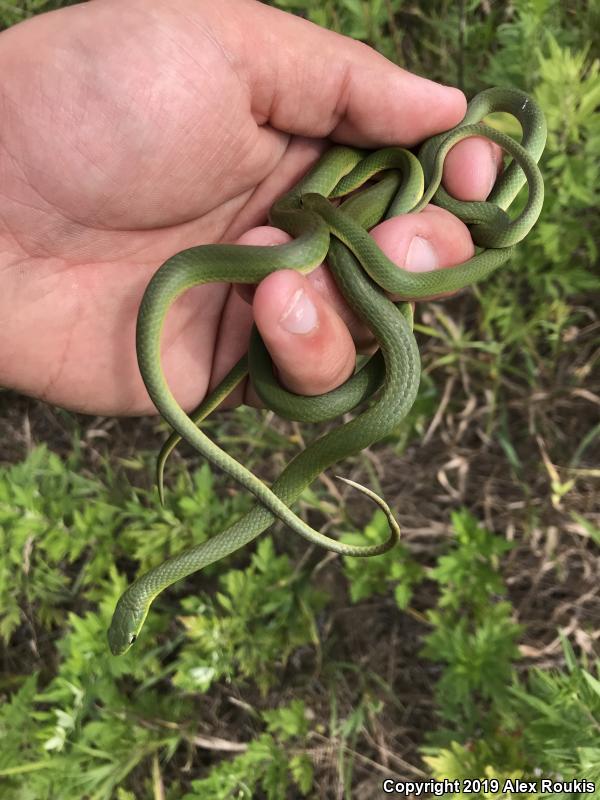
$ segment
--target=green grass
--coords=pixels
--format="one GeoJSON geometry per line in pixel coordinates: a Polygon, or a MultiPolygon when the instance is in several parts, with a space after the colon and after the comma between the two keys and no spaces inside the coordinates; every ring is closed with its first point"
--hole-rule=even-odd
{"type": "MultiPolygon", "coordinates": [[[[277,526],[254,545],[174,586],[154,603],[137,646],[122,658],[111,657],[104,638],[116,599],[135,575],[214,533],[248,508],[252,500],[182,448],[168,464],[166,507],[159,508],[153,484],[153,461],[164,431],[146,420],[112,425],[56,410],[7,392],[0,395],[3,452],[0,476],[0,797],[7,800],[152,800],[381,796],[383,779],[574,777],[600,783],[600,694],[597,575],[600,542],[598,380],[600,273],[598,269],[600,140],[599,1],[562,3],[536,0],[509,3],[307,0],[275,4],[371,44],[409,70],[460,86],[470,95],[487,85],[517,85],[533,94],[548,115],[549,137],[542,164],[547,193],[542,217],[507,269],[483,286],[447,301],[419,305],[415,322],[425,366],[419,398],[410,416],[387,442],[344,464],[344,472],[383,492],[401,519],[403,542],[393,553],[365,561],[332,557],[277,526]]],[[[296,427],[241,408],[206,422],[207,433],[269,480],[299,447],[296,427]]],[[[323,478],[304,493],[297,507],[306,519],[349,540],[384,536],[384,520],[355,496],[323,478]]],[[[67,3],[0,1],[0,26],[67,3]]],[[[301,434],[308,440],[319,430],[306,425],[301,434]]]]}

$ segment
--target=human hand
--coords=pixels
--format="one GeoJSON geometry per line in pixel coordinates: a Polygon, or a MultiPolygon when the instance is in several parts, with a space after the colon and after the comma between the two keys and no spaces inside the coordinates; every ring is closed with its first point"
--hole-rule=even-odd
{"type": "MultiPolygon", "coordinates": [[[[71,409],[109,415],[144,414],[153,409],[140,377],[135,356],[135,321],[142,292],[158,266],[172,254],[196,244],[224,241],[263,244],[287,240],[282,232],[259,226],[273,201],[291,186],[321,154],[328,140],[359,146],[411,145],[457,124],[465,113],[463,93],[405,73],[368,47],[251,0],[179,0],[175,2],[96,0],[35,18],[0,34],[0,267],[2,271],[0,384],[71,409]]],[[[325,392],[345,380],[354,368],[355,347],[368,345],[368,336],[346,308],[325,269],[319,268],[307,278],[289,271],[276,272],[259,285],[251,308],[227,283],[193,288],[173,306],[163,333],[163,367],[172,390],[184,408],[192,408],[245,351],[253,314],[284,382],[293,391],[309,394],[325,392]],[[293,297],[301,306],[288,310],[293,297]]],[[[372,233],[390,258],[409,269],[445,268],[465,261],[475,252],[466,226],[441,208],[384,222],[372,233]]],[[[461,199],[484,199],[494,181],[500,152],[487,141],[473,138],[457,144],[446,161],[445,186],[461,199]]],[[[241,402],[243,387],[231,400],[241,402]]]]}

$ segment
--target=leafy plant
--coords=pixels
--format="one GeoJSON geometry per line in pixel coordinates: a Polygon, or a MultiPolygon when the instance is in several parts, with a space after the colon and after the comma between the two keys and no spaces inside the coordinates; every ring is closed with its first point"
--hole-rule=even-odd
{"type": "MultiPolygon", "coordinates": [[[[368,559],[358,559],[344,556],[344,571],[349,581],[350,597],[353,602],[361,601],[375,594],[385,594],[392,588],[399,608],[406,608],[411,599],[413,586],[423,578],[423,570],[410,556],[407,548],[400,544],[387,553],[368,559]]],[[[389,525],[383,512],[377,510],[361,534],[345,534],[342,541],[352,544],[381,543],[389,534],[389,525]]]]}
{"type": "Polygon", "coordinates": [[[25,623],[35,630],[39,624],[46,628],[60,621],[63,615],[61,606],[71,600],[79,589],[95,586],[105,576],[111,550],[118,535],[121,513],[106,487],[100,483],[75,471],[43,446],[32,451],[27,460],[0,473],[0,545],[3,556],[0,562],[0,634],[7,641],[19,624],[25,623]],[[68,565],[73,570],[68,577],[64,569],[68,565]]]}
{"type": "MultiPolygon", "coordinates": [[[[428,575],[439,584],[440,592],[437,608],[426,612],[433,629],[426,637],[423,654],[432,660],[444,664],[444,671],[436,686],[438,712],[442,718],[460,730],[463,737],[470,738],[483,729],[490,731],[496,724],[495,711],[509,691],[513,672],[513,662],[519,656],[516,643],[521,628],[512,620],[512,607],[508,602],[495,600],[505,592],[499,571],[499,557],[510,548],[510,544],[481,527],[469,512],[463,511],[452,515],[455,538],[452,549],[438,559],[437,564],[428,575]]],[[[441,737],[456,735],[441,730],[441,737]]]]}
{"type": "MultiPolygon", "coordinates": [[[[594,668],[595,675],[579,663],[568,641],[562,638],[563,651],[567,666],[566,670],[532,669],[524,680],[514,679],[509,695],[503,694],[496,704],[498,726],[492,735],[459,743],[459,735],[446,746],[439,749],[429,748],[425,760],[436,779],[496,778],[502,787],[504,781],[536,777],[539,789],[539,776],[563,782],[588,780],[597,785],[600,773],[600,703],[599,663],[594,668]]],[[[524,793],[510,793],[511,797],[548,797],[547,792],[535,791],[524,793]]],[[[459,793],[459,797],[490,797],[498,794],[483,791],[474,795],[459,793]]],[[[552,795],[566,798],[574,795],[567,792],[552,795]]]]}
{"type": "Polygon", "coordinates": [[[249,743],[246,752],[212,770],[208,778],[192,782],[192,791],[184,796],[182,800],[211,800],[215,798],[233,797],[250,800],[256,796],[257,789],[261,789],[268,800],[278,800],[285,797],[291,785],[302,796],[306,796],[313,786],[313,770],[311,762],[304,750],[309,730],[306,710],[302,701],[294,701],[288,706],[261,714],[267,725],[267,731],[249,743]],[[289,750],[290,744],[299,750],[290,757],[289,750]]]}
{"type": "Polygon", "coordinates": [[[3,0],[0,3],[0,29],[5,28],[37,14],[74,4],[78,0],[3,0]]]}
{"type": "MultiPolygon", "coordinates": [[[[510,3],[379,0],[274,0],[273,4],[370,44],[398,64],[433,79],[458,85],[470,96],[488,85],[517,86],[532,93],[547,114],[549,137],[542,164],[546,187],[543,216],[507,266],[485,284],[447,303],[418,304],[415,329],[422,342],[424,373],[417,405],[381,448],[411,469],[411,449],[429,432],[417,459],[452,460],[459,449],[474,461],[466,508],[451,515],[454,536],[440,554],[440,539],[432,537],[423,556],[410,541],[376,559],[322,559],[317,570],[298,544],[288,550],[283,536],[269,537],[180,584],[155,602],[136,647],[120,658],[111,657],[104,638],[116,600],[134,576],[219,530],[254,502],[243,492],[229,492],[207,466],[183,470],[184,451],[170,463],[166,507],[160,509],[150,485],[154,455],[134,454],[118,436],[91,454],[77,418],[58,411],[56,418],[73,445],[63,457],[53,452],[53,434],[33,425],[32,440],[47,436],[49,447],[32,447],[20,463],[0,467],[0,795],[3,800],[180,800],[374,795],[380,789],[379,770],[414,770],[438,779],[555,777],[600,780],[600,676],[595,637],[585,637],[595,614],[582,605],[572,613],[589,655],[576,655],[565,636],[551,668],[524,660],[528,615],[512,607],[505,583],[509,543],[480,523],[482,493],[495,527],[510,525],[521,548],[531,539],[535,559],[543,548],[546,582],[553,582],[552,559],[567,573],[570,560],[585,559],[592,575],[600,536],[595,516],[596,485],[585,495],[585,483],[597,480],[598,423],[575,398],[596,409],[595,371],[598,349],[600,122],[600,4],[595,0],[514,0],[510,3]],[[377,595],[384,598],[378,610],[386,635],[339,626],[339,619],[377,595]],[[492,461],[491,475],[506,470],[501,497],[492,499],[478,460],[492,461]],[[412,637],[406,650],[387,637],[388,624],[412,637]],[[424,648],[409,648],[421,636],[424,648]]],[[[300,438],[295,427],[268,425],[258,410],[240,409],[204,422],[213,437],[260,473],[271,450],[279,454],[265,472],[276,473],[300,438]]],[[[0,28],[40,12],[70,4],[71,0],[0,0],[0,28]]],[[[7,461],[23,448],[17,399],[3,391],[7,461]]],[[[304,492],[300,506],[319,519],[335,510],[323,482],[304,492]]],[[[448,497],[439,498],[432,466],[431,505],[414,512],[437,523],[448,516],[448,497]]],[[[388,529],[379,511],[361,533],[345,534],[346,541],[381,541],[388,529]]],[[[578,602],[576,586],[564,584],[559,597],[578,602]]],[[[519,136],[503,116],[492,122],[519,136]]],[[[468,798],[499,796],[484,790],[468,798]]],[[[64,434],[56,449],[65,454],[64,434]]]]}
{"type": "Polygon", "coordinates": [[[520,737],[528,764],[536,764],[540,770],[549,775],[586,779],[597,785],[600,779],[600,662],[596,662],[591,670],[586,663],[579,663],[568,640],[562,637],[563,651],[567,670],[554,670],[533,669],[525,680],[512,689],[513,697],[506,708],[506,717],[515,734],[520,737]]]}
{"type": "Polygon", "coordinates": [[[325,605],[328,596],[310,586],[306,574],[296,571],[286,555],[276,556],[271,537],[263,537],[260,542],[247,570],[231,570],[220,578],[221,590],[213,599],[184,598],[182,605],[186,613],[181,619],[186,631],[187,642],[177,658],[174,684],[187,691],[205,691],[217,679],[252,678],[263,692],[267,690],[291,653],[302,645],[318,643],[315,616],[325,605]]]}

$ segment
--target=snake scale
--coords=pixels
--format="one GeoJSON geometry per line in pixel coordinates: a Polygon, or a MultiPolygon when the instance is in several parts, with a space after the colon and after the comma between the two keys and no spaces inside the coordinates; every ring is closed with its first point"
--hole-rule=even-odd
{"type": "Polygon", "coordinates": [[[484,279],[505,262],[537,220],[543,204],[543,181],[537,165],[546,141],[544,113],[530,97],[515,89],[493,88],[479,93],[469,104],[464,119],[456,127],[423,143],[417,156],[402,148],[390,147],[373,152],[333,145],[301,180],[271,207],[270,222],[293,236],[292,242],[273,247],[215,244],[192,247],[171,257],[156,271],[145,292],[138,314],[136,344],[139,367],[150,397],[173,431],[160,453],[156,473],[162,502],[164,463],[173,448],[181,438],[256,496],[257,503],[239,520],[207,541],[174,556],[137,579],[119,598],[107,637],[113,654],[125,653],[137,638],[153,599],[168,586],[249,543],[278,519],[311,542],[345,555],[373,556],[391,549],[399,538],[399,528],[386,502],[364,486],[341,478],[376,502],[387,515],[389,538],[376,545],[348,545],[309,527],[291,508],[304,489],[329,466],[381,440],[394,429],[414,404],[419,384],[420,358],[412,328],[412,308],[408,301],[456,290],[484,279]],[[167,312],[178,297],[191,287],[215,281],[256,283],[277,269],[292,268],[306,274],[326,259],[346,302],[369,327],[379,346],[378,352],[340,388],[318,397],[300,397],[278,385],[267,350],[254,327],[248,352],[190,417],[176,402],[163,375],[160,359],[161,332],[167,312]],[[270,488],[208,438],[197,426],[248,374],[264,404],[286,418],[302,421],[330,420],[368,401],[356,417],[325,434],[294,457],[270,488]],[[469,260],[451,269],[418,273],[401,270],[383,254],[367,231],[382,219],[422,210],[430,201],[444,208],[468,224],[478,252],[469,260]],[[456,143],[470,136],[483,136],[498,144],[512,159],[485,202],[465,202],[454,199],[440,186],[445,156],[456,143]],[[496,110],[513,114],[523,129],[520,143],[481,121],[496,110]],[[514,220],[506,211],[526,182],[528,187],[527,201],[514,220]],[[393,303],[385,292],[401,295],[403,302],[393,303]],[[329,200],[352,195],[336,207],[329,200]]]}

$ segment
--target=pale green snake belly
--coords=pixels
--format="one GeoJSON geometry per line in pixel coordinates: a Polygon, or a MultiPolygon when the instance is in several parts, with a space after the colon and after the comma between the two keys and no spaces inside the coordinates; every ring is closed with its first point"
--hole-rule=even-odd
{"type": "Polygon", "coordinates": [[[114,655],[127,651],[138,635],[153,599],[168,586],[252,541],[278,518],[310,541],[345,555],[367,556],[381,554],[396,544],[400,530],[387,504],[371,491],[348,480],[385,510],[391,531],[387,540],[378,545],[349,545],[317,532],[296,515],[290,507],[309,484],[329,466],[377,442],[394,429],[414,404],[419,384],[420,360],[412,328],[412,312],[409,303],[394,304],[384,292],[393,292],[408,300],[456,290],[483,279],[504,263],[538,218],[543,202],[543,182],[537,163],[545,145],[546,129],[543,115],[533,100],[520,91],[495,88],[478,94],[469,104],[465,118],[458,126],[423,143],[418,158],[398,147],[367,154],[354,148],[335,146],[271,209],[270,222],[295,237],[290,243],[273,247],[203,245],[180,252],[161,265],[146,290],[138,314],[137,351],[140,371],[154,404],[174,430],[158,458],[158,485],[162,500],[164,462],[181,437],[255,495],[258,503],[237,522],[205,542],[171,558],[137,579],[118,600],[107,638],[114,655]],[[275,270],[293,268],[307,274],[326,258],[345,300],[371,330],[379,346],[379,354],[337,390],[317,397],[300,397],[278,386],[267,351],[254,329],[249,352],[190,417],[179,406],[165,381],[160,362],[161,331],[168,309],[181,294],[193,286],[215,281],[256,283],[275,270]],[[333,418],[370,399],[368,407],[351,420],[314,441],[293,459],[270,488],[203,434],[197,426],[248,373],[266,406],[291,419],[315,421],[333,418]],[[484,249],[466,262],[451,269],[421,273],[405,272],[387,259],[366,231],[383,218],[420,210],[431,201],[447,209],[469,225],[474,243],[484,249]],[[500,145],[513,158],[485,202],[463,202],[453,199],[440,187],[444,158],[457,141],[476,135],[483,135],[500,145]],[[479,122],[492,111],[508,111],[520,121],[523,131],[521,143],[479,122]],[[328,200],[354,191],[379,172],[385,172],[380,181],[335,208],[328,200]],[[528,201],[514,220],[505,212],[526,181],[528,185],[528,201]]]}

